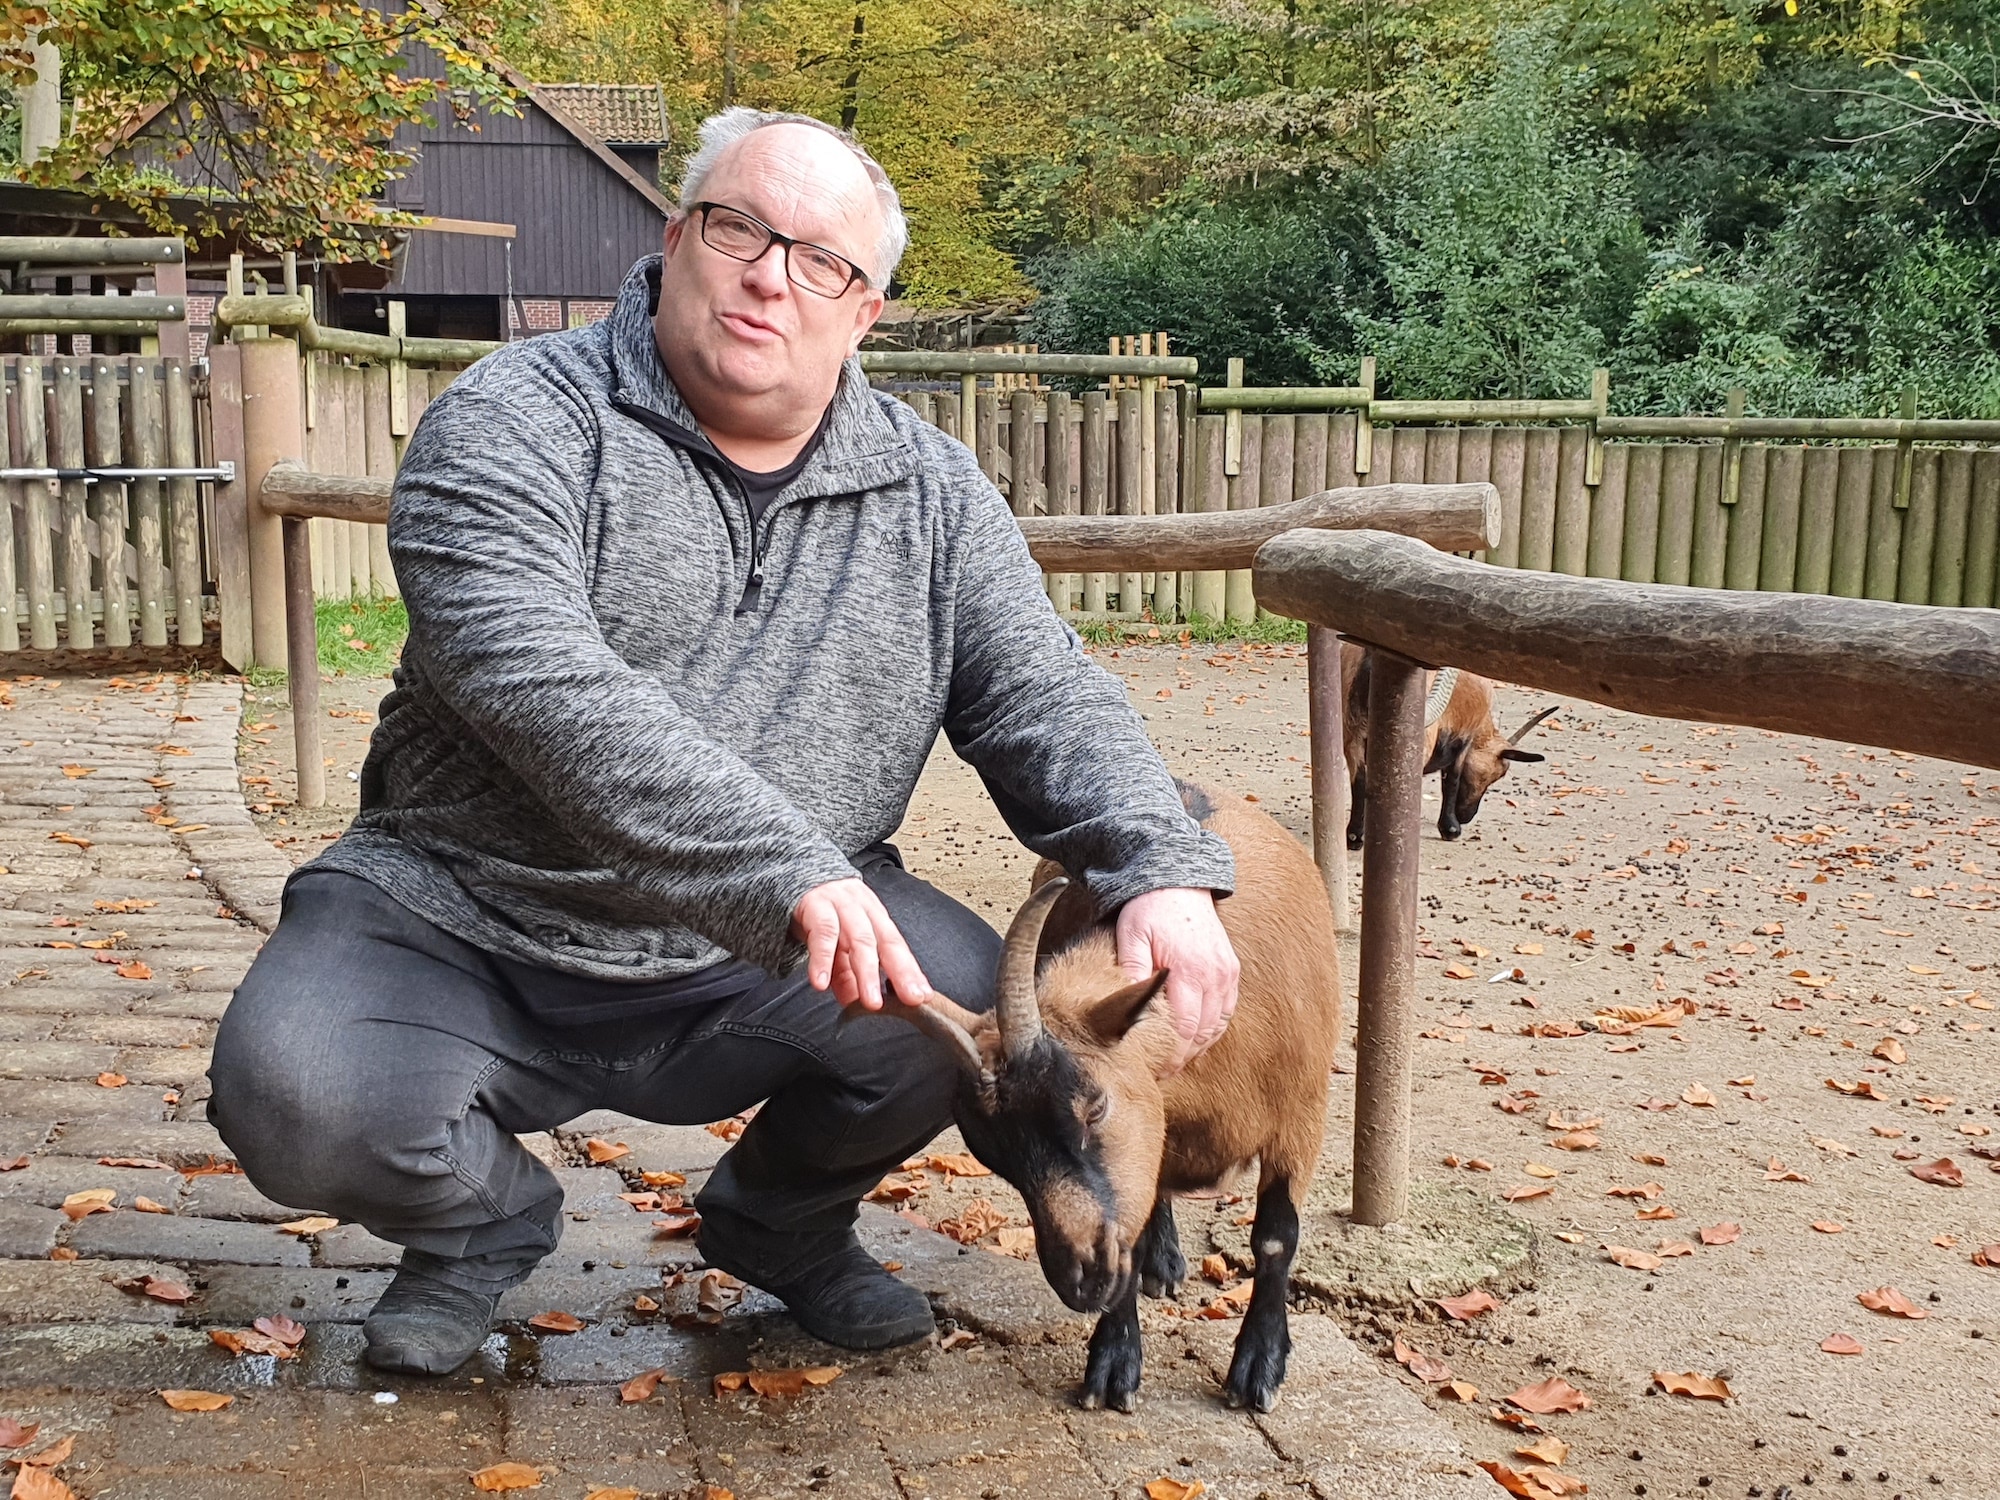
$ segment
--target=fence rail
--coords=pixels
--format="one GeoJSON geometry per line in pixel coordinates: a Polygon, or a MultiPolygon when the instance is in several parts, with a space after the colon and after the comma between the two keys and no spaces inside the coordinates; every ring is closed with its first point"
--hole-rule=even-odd
{"type": "Polygon", "coordinates": [[[1256,556],[1255,579],[1262,596],[1330,641],[1345,633],[1369,646],[1368,811],[1364,841],[1354,1160],[1354,1219],[1370,1226],[1394,1222],[1407,1211],[1416,1012],[1415,970],[1424,735],[1425,665],[1461,665],[1505,680],[1640,712],[1829,736],[2000,768],[2000,717],[1985,709],[2000,693],[2000,616],[1991,612],[1800,596],[1759,597],[1685,588],[1511,573],[1384,534],[1292,531],[1267,543],[1256,556]]]}

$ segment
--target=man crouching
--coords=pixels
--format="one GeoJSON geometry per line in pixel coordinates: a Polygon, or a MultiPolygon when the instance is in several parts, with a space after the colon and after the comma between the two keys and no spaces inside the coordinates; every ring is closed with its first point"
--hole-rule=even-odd
{"type": "Polygon", "coordinates": [[[927,1300],[866,1254],[852,1230],[860,1197],[949,1122],[957,1069],[938,1042],[879,1012],[885,983],[911,1004],[939,989],[975,1010],[990,1006],[1000,938],[972,911],[904,871],[890,837],[940,730],[980,773],[1016,835],[1083,881],[1102,912],[1120,908],[1120,956],[1136,975],[1163,968],[1186,1059],[1218,1036],[1235,1001],[1237,967],[1213,905],[1234,879],[1228,848],[1190,819],[1124,694],[1052,611],[1010,511],[965,448],[868,387],[854,359],[907,238],[894,187],[854,139],[813,120],[734,109],[707,122],[659,255],[635,266],[608,321],[510,346],[469,369],[424,415],[396,480],[389,545],[412,628],[363,770],[360,813],[341,839],[289,880],[281,922],[235,995],[216,1042],[211,1115],[255,1186],[274,1199],[336,1213],[405,1248],[399,1272],[366,1321],[367,1359],[381,1369],[442,1374],[487,1337],[496,1301],[557,1245],[562,1194],[555,1176],[516,1141],[597,1108],[689,1125],[765,1105],[699,1193],[706,1261],[778,1296],[811,1334],[850,1348],[887,1347],[932,1331],[927,1300]]]}

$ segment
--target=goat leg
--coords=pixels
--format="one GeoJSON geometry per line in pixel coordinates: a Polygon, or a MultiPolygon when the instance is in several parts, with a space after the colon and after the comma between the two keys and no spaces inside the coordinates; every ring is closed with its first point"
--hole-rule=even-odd
{"type": "Polygon", "coordinates": [[[1162,1192],[1139,1237],[1134,1253],[1134,1268],[1145,1295],[1157,1298],[1172,1297],[1187,1274],[1187,1266],[1174,1217],[1172,1197],[1162,1192]]]}
{"type": "Polygon", "coordinates": [[[1268,1413],[1274,1406],[1278,1389],[1284,1379],[1289,1349],[1288,1305],[1290,1272],[1298,1245],[1299,1221],[1289,1176],[1274,1174],[1261,1183],[1252,1230],[1255,1265],[1252,1297],[1235,1345],[1225,1391],[1229,1406],[1268,1413]]]}
{"type": "Polygon", "coordinates": [[[1456,811],[1462,774],[1459,760],[1454,758],[1445,763],[1440,770],[1441,808],[1438,821],[1438,827],[1441,838],[1447,841],[1457,840],[1463,831],[1456,811]]]}
{"type": "Polygon", "coordinates": [[[1107,1408],[1128,1414],[1134,1410],[1143,1367],[1143,1349],[1138,1312],[1139,1279],[1133,1276],[1118,1301],[1102,1313],[1089,1341],[1086,1374],[1078,1400],[1083,1409],[1107,1408]]]}
{"type": "Polygon", "coordinates": [[[1356,770],[1351,784],[1350,799],[1350,815],[1346,830],[1346,843],[1350,850],[1358,850],[1363,846],[1366,791],[1365,767],[1356,770]]]}

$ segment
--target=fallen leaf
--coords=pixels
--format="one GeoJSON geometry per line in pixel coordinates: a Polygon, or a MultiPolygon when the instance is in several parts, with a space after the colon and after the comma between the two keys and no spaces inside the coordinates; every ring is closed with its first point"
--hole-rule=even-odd
{"type": "Polygon", "coordinates": [[[1653,1379],[1668,1393],[1701,1399],[1728,1400],[1734,1394],[1723,1378],[1690,1372],[1682,1373],[1654,1372],[1653,1379]]]}
{"type": "Polygon", "coordinates": [[[1202,1258],[1199,1269],[1203,1278],[1215,1284],[1220,1285],[1234,1279],[1234,1274],[1225,1257],[1218,1253],[1211,1253],[1202,1258]]]}
{"type": "Polygon", "coordinates": [[[701,1221],[699,1212],[687,1211],[651,1221],[657,1238],[676,1238],[688,1235],[698,1228],[701,1221]]]}
{"type": "Polygon", "coordinates": [[[169,1164],[163,1161],[147,1157],[117,1157],[105,1156],[97,1159],[97,1165],[120,1168],[172,1170],[169,1164]]]}
{"type": "Polygon", "coordinates": [[[620,1389],[621,1402],[629,1404],[644,1402],[652,1398],[657,1387],[666,1374],[663,1368],[655,1368],[636,1375],[622,1385],[620,1389]]]}
{"type": "Polygon", "coordinates": [[[1505,1398],[1508,1404],[1538,1415],[1573,1412],[1589,1408],[1591,1401],[1589,1397],[1560,1377],[1552,1377],[1536,1385],[1523,1387],[1505,1398]]]}
{"type": "Polygon", "coordinates": [[[1561,1175],[1558,1170],[1536,1162],[1530,1161],[1525,1163],[1523,1169],[1526,1174],[1539,1179],[1548,1180],[1558,1179],[1561,1175]]]}
{"type": "Polygon", "coordinates": [[[1148,1500],[1193,1500],[1206,1493],[1206,1485],[1198,1480],[1185,1481],[1164,1476],[1147,1483],[1144,1487],[1148,1500]]]}
{"type": "Polygon", "coordinates": [[[115,971],[120,977],[131,980],[150,980],[153,976],[153,972],[148,965],[139,960],[135,959],[117,966],[115,971]]]}
{"type": "Polygon", "coordinates": [[[1659,1256],[1628,1247],[1606,1244],[1604,1248],[1608,1259],[1625,1268],[1647,1272],[1657,1270],[1663,1263],[1659,1256]]]}
{"type": "Polygon", "coordinates": [[[1694,1107],[1712,1107],[1718,1102],[1717,1097],[1697,1081],[1684,1089],[1680,1097],[1687,1104],[1694,1107]]]}
{"type": "Polygon", "coordinates": [[[567,1312],[556,1310],[539,1313],[527,1320],[529,1326],[543,1331],[564,1334],[575,1333],[586,1326],[584,1321],[567,1312]]]}
{"type": "Polygon", "coordinates": [[[1606,1196],[1621,1198],[1637,1198],[1649,1200],[1659,1197],[1664,1191],[1663,1186],[1655,1181],[1636,1186],[1615,1186],[1607,1191],[1606,1196]]]}
{"type": "Polygon", "coordinates": [[[938,1221],[937,1230],[962,1244],[970,1245],[1009,1223],[1008,1216],[994,1207],[990,1201],[982,1197],[975,1200],[954,1217],[938,1221]]]}
{"type": "Polygon", "coordinates": [[[192,1389],[168,1389],[159,1391],[162,1400],[173,1410],[183,1412],[205,1412],[218,1410],[232,1403],[235,1398],[231,1395],[192,1389]]]}
{"type": "Polygon", "coordinates": [[[1463,1403],[1470,1403],[1480,1399],[1480,1390],[1475,1386],[1462,1380],[1452,1380],[1439,1387],[1438,1395],[1447,1395],[1463,1403]]]}
{"type": "Polygon", "coordinates": [[[1639,1153],[1632,1155],[1630,1159],[1641,1164],[1659,1167],[1664,1167],[1668,1165],[1667,1157],[1656,1153],[1639,1153]]]}
{"type": "Polygon", "coordinates": [[[325,1216],[312,1216],[278,1225],[279,1231],[303,1237],[320,1233],[337,1226],[340,1221],[336,1218],[325,1216]]]}
{"type": "Polygon", "coordinates": [[[604,1487],[589,1491],[584,1500],[639,1500],[642,1492],[635,1488],[627,1487],[604,1487]]]}
{"type": "Polygon", "coordinates": [[[1526,1477],[1542,1488],[1545,1493],[1559,1497],[1588,1492],[1588,1483],[1580,1478],[1541,1466],[1530,1466],[1525,1472],[1526,1477]]]}
{"type": "Polygon", "coordinates": [[[1416,1378],[1428,1384],[1440,1384],[1452,1379],[1452,1372],[1444,1362],[1409,1345],[1398,1335],[1393,1342],[1393,1354],[1397,1362],[1405,1366],[1416,1378]]]}
{"type": "Polygon", "coordinates": [[[713,1384],[716,1395],[740,1390],[746,1387],[759,1396],[797,1396],[810,1386],[825,1386],[843,1374],[842,1367],[824,1367],[801,1367],[720,1373],[714,1377],[713,1384]]]}
{"type": "Polygon", "coordinates": [[[12,1500],[75,1500],[74,1492],[65,1481],[46,1468],[26,1467],[18,1471],[10,1493],[12,1500]]]}
{"type": "Polygon", "coordinates": [[[10,1458],[7,1462],[24,1467],[54,1468],[68,1460],[74,1449],[77,1438],[72,1434],[33,1454],[10,1458]]]}
{"type": "Polygon", "coordinates": [[[1552,1493],[1541,1486],[1525,1475],[1517,1472],[1505,1464],[1496,1460],[1479,1460],[1477,1466],[1485,1471],[1507,1492],[1524,1500],[1553,1500],[1552,1493]]]}
{"type": "Polygon", "coordinates": [[[593,1164],[603,1165],[629,1155],[631,1149],[628,1145],[611,1143],[597,1138],[589,1138],[585,1144],[586,1153],[593,1164]]]}
{"type": "Polygon", "coordinates": [[[1475,977],[1475,971],[1461,964],[1453,963],[1446,965],[1442,971],[1445,977],[1456,980],[1469,980],[1475,977]]]}
{"type": "Polygon", "coordinates": [[[1518,1447],[1514,1451],[1516,1456],[1529,1458],[1543,1464],[1559,1466],[1565,1463],[1571,1447],[1565,1440],[1551,1433],[1538,1439],[1535,1443],[1518,1447]]]}
{"type": "Polygon", "coordinates": [[[685,1186],[687,1179],[683,1173],[668,1171],[642,1171],[639,1175],[646,1186],[655,1189],[685,1186]]]}
{"type": "Polygon", "coordinates": [[[1886,1101],[1887,1097],[1872,1080],[1863,1079],[1851,1084],[1845,1084],[1831,1078],[1825,1080],[1826,1087],[1853,1097],[1860,1097],[1880,1101],[1886,1101]]]}
{"type": "Polygon", "coordinates": [[[1878,1041],[1871,1051],[1873,1056],[1899,1065],[1907,1062],[1906,1050],[1900,1041],[1893,1037],[1884,1037],[1878,1041]]]}
{"type": "Polygon", "coordinates": [[[286,1341],[255,1330],[209,1329],[209,1337],[212,1342],[238,1356],[249,1354],[268,1355],[277,1359],[289,1359],[297,1354],[296,1346],[286,1341]]]}
{"type": "Polygon", "coordinates": [[[304,1340],[307,1330],[303,1326],[284,1314],[262,1316],[254,1320],[252,1326],[256,1331],[289,1346],[296,1347],[304,1340]]]}
{"type": "Polygon", "coordinates": [[[1810,1177],[1789,1168],[1778,1158],[1774,1157],[1767,1162],[1766,1181],[1811,1183],[1810,1177]]]}
{"type": "Polygon", "coordinates": [[[1657,1205],[1639,1210],[1636,1215],[1639,1220],[1646,1221],[1659,1221],[1677,1219],[1677,1211],[1666,1205],[1657,1205]]]}
{"type": "Polygon", "coordinates": [[[1733,1222],[1726,1221],[1713,1226],[1704,1227],[1699,1230],[1699,1238],[1704,1245],[1714,1246],[1736,1243],[1741,1236],[1741,1226],[1733,1222]]]}
{"type": "Polygon", "coordinates": [[[1728,1079],[1729,1085],[1737,1087],[1754,1087],[1758,1078],[1754,1073],[1728,1079]]]}
{"type": "Polygon", "coordinates": [[[1909,1169],[1911,1175],[1922,1181],[1950,1187],[1962,1187],[1964,1182],[1962,1170],[1950,1158],[1942,1158],[1934,1162],[1920,1164],[1909,1169]]]}
{"type": "Polygon", "coordinates": [[[1824,1220],[1812,1222],[1810,1227],[1814,1230],[1826,1234],[1836,1234],[1844,1232],[1846,1226],[1838,1221],[1824,1220]]]}
{"type": "Polygon", "coordinates": [[[1458,1296],[1436,1299],[1437,1306],[1455,1321],[1467,1321],[1500,1308],[1502,1304],[1483,1288],[1476,1288],[1458,1296]]]}
{"type": "Polygon", "coordinates": [[[6,1172],[26,1169],[31,1165],[31,1158],[24,1154],[8,1159],[0,1159],[0,1172],[6,1172]]]}
{"type": "Polygon", "coordinates": [[[657,1300],[645,1294],[641,1293],[635,1296],[632,1306],[633,1311],[644,1314],[650,1314],[659,1310],[660,1304],[657,1300]]]}
{"type": "Polygon", "coordinates": [[[129,1079],[124,1075],[108,1071],[99,1073],[94,1080],[97,1086],[108,1089],[114,1089],[124,1087],[129,1083],[129,1079]]]}
{"type": "Polygon", "coordinates": [[[1884,1286],[1876,1289],[1858,1294],[1857,1300],[1869,1310],[1913,1320],[1922,1320],[1929,1316],[1928,1311],[1911,1302],[1907,1296],[1892,1286],[1884,1286]]]}
{"type": "Polygon", "coordinates": [[[72,1222],[77,1222],[92,1214],[113,1211],[112,1205],[117,1191],[111,1188],[98,1188],[71,1193],[62,1202],[61,1209],[72,1222]]]}
{"type": "Polygon", "coordinates": [[[24,1426],[11,1417],[0,1416],[0,1448],[11,1448],[24,1446],[34,1438],[40,1427],[39,1423],[24,1426]]]}
{"type": "Polygon", "coordinates": [[[2000,1268],[2000,1242],[1982,1246],[1972,1254],[1971,1259],[1975,1265],[1990,1268],[2000,1268]]]}
{"type": "Polygon", "coordinates": [[[1837,1355],[1860,1355],[1863,1351],[1863,1346],[1850,1335],[1843,1333],[1835,1333],[1822,1340],[1819,1346],[1824,1352],[1837,1355]]]}
{"type": "Polygon", "coordinates": [[[1556,1137],[1551,1143],[1558,1149],[1575,1152],[1597,1149],[1602,1144],[1596,1135],[1587,1131],[1578,1131],[1556,1137]]]}
{"type": "Polygon", "coordinates": [[[85,849],[92,847],[92,841],[61,831],[49,834],[49,840],[85,849]]]}
{"type": "Polygon", "coordinates": [[[471,1481],[475,1488],[483,1492],[495,1492],[537,1488],[542,1485],[544,1476],[539,1469],[517,1462],[502,1462],[471,1473],[471,1481]]]}
{"type": "Polygon", "coordinates": [[[1671,1241],[1659,1243],[1657,1253],[1664,1258],[1674,1258],[1695,1255],[1697,1246],[1687,1241],[1671,1241]]]}
{"type": "Polygon", "coordinates": [[[169,1279],[150,1274],[115,1282],[119,1289],[171,1304],[185,1303],[193,1297],[194,1293],[188,1286],[169,1279]]]}
{"type": "Polygon", "coordinates": [[[933,1153],[925,1157],[922,1164],[932,1170],[952,1176],[969,1177],[980,1177],[992,1175],[992,1171],[968,1153],[933,1153]]]}
{"type": "Polygon", "coordinates": [[[1825,1137],[1810,1137],[1811,1143],[1814,1147],[1833,1155],[1844,1157],[1853,1157],[1859,1154],[1856,1150],[1837,1140],[1825,1137]]]}
{"type": "Polygon", "coordinates": [[[1549,1196],[1553,1190],[1551,1186],[1544,1184],[1540,1185],[1522,1185],[1511,1189],[1503,1195],[1504,1200],[1510,1202],[1522,1202],[1549,1196]]]}

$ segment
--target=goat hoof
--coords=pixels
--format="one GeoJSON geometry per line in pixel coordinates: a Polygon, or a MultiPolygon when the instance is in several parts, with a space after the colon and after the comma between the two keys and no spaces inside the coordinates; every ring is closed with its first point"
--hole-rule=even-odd
{"type": "Polygon", "coordinates": [[[1227,1403],[1233,1409],[1248,1409],[1262,1414],[1273,1410],[1286,1370],[1286,1348],[1282,1345],[1251,1349],[1239,1348],[1235,1353],[1225,1388],[1227,1403]]]}
{"type": "Polygon", "coordinates": [[[1139,1267],[1141,1290],[1147,1297],[1166,1298],[1173,1297],[1188,1273],[1184,1254],[1177,1243],[1161,1239],[1148,1246],[1139,1267]]]}
{"type": "Polygon", "coordinates": [[[1134,1410],[1143,1367],[1143,1353],[1138,1330],[1135,1322],[1129,1329],[1117,1329],[1108,1337],[1094,1336],[1090,1348],[1085,1378],[1079,1396],[1079,1405],[1086,1409],[1106,1408],[1126,1414],[1134,1410]]]}
{"type": "Polygon", "coordinates": [[[1362,849],[1364,840],[1361,835],[1354,833],[1349,833],[1346,837],[1346,846],[1350,851],[1362,849]]]}
{"type": "Polygon", "coordinates": [[[1446,841],[1455,841],[1461,837],[1462,828],[1456,827],[1445,828],[1441,827],[1439,831],[1442,839],[1446,841]]]}

